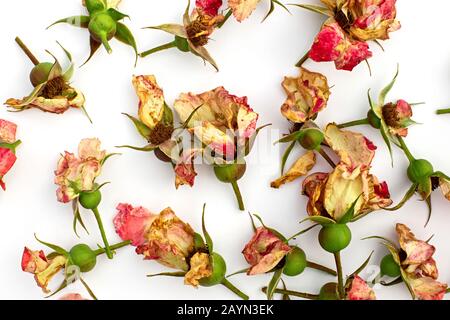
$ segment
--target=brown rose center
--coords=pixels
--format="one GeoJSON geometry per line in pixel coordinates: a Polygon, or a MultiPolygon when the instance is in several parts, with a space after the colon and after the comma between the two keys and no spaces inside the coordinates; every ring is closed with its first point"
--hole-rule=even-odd
{"type": "Polygon", "coordinates": [[[151,143],[155,145],[159,145],[164,142],[170,139],[174,130],[173,126],[167,126],[161,123],[158,123],[154,129],[153,129],[149,139],[151,143]]]}
{"type": "Polygon", "coordinates": [[[58,96],[61,96],[64,91],[68,88],[68,86],[65,80],[61,77],[58,77],[51,80],[49,80],[45,86],[42,91],[41,96],[47,99],[52,99],[58,96]]]}

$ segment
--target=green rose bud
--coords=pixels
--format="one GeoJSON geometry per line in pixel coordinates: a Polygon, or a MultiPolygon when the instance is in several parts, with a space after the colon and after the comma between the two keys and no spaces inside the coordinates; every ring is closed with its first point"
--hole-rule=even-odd
{"type": "Polygon", "coordinates": [[[109,45],[108,41],[112,39],[115,35],[117,28],[117,24],[115,20],[110,16],[106,13],[98,13],[93,16],[90,20],[88,28],[93,39],[103,44],[109,53],[113,52],[109,45]]]}
{"type": "Polygon", "coordinates": [[[219,166],[215,166],[214,169],[215,174],[219,181],[226,183],[230,183],[235,182],[241,179],[244,175],[246,171],[246,163],[244,162],[245,163],[234,164],[219,166]]]}
{"type": "Polygon", "coordinates": [[[369,110],[368,114],[367,115],[367,119],[369,123],[372,127],[376,129],[380,129],[381,127],[381,122],[380,118],[376,115],[375,114],[372,110],[369,110]]]}
{"type": "Polygon", "coordinates": [[[307,265],[307,261],[305,252],[301,249],[297,247],[293,247],[291,252],[286,256],[285,266],[284,267],[283,272],[285,275],[293,277],[301,274],[306,269],[307,265]]]}
{"type": "Polygon", "coordinates": [[[85,0],[86,7],[89,13],[92,14],[99,11],[105,10],[106,8],[103,1],[99,0],[85,0]]]}
{"type": "Polygon", "coordinates": [[[175,40],[174,41],[176,48],[183,52],[188,52],[190,51],[190,47],[188,42],[187,39],[177,36],[175,36],[175,40]]]}
{"type": "Polygon", "coordinates": [[[33,68],[30,74],[30,80],[33,86],[35,87],[47,81],[48,81],[49,75],[51,70],[53,66],[53,64],[48,62],[43,62],[45,63],[40,63],[33,68]]]}
{"type": "Polygon", "coordinates": [[[336,253],[341,251],[347,247],[350,243],[352,238],[351,232],[348,226],[344,224],[327,224],[329,225],[323,226],[319,234],[319,242],[323,249],[331,253],[336,253]]]}
{"type": "Polygon", "coordinates": [[[321,289],[319,295],[319,300],[339,300],[338,293],[338,284],[336,283],[326,283],[321,289]]]}
{"type": "Polygon", "coordinates": [[[325,137],[322,131],[317,129],[306,129],[304,135],[300,138],[299,142],[303,148],[307,149],[308,150],[317,150],[323,142],[325,137]]]}
{"type": "Polygon", "coordinates": [[[395,278],[400,276],[401,274],[400,268],[399,266],[391,254],[387,254],[382,260],[380,264],[381,274],[381,276],[386,275],[395,278]]]}
{"type": "Polygon", "coordinates": [[[71,262],[80,268],[80,271],[84,273],[93,270],[96,265],[97,261],[97,256],[95,252],[88,246],[84,244],[79,244],[71,249],[69,253],[71,262]]]}
{"type": "Polygon", "coordinates": [[[422,159],[418,159],[420,160],[413,160],[410,164],[407,171],[408,176],[410,180],[414,183],[419,183],[425,179],[429,178],[434,172],[434,169],[432,165],[429,161],[422,159]]]}
{"type": "Polygon", "coordinates": [[[85,192],[81,193],[79,197],[79,201],[83,208],[91,210],[98,208],[99,205],[102,199],[102,196],[100,190],[96,190],[96,191],[89,192],[85,192]]]}

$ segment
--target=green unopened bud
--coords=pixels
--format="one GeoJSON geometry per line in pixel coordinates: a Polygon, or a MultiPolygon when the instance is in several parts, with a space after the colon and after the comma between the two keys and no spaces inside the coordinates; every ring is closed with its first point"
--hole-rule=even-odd
{"type": "Polygon", "coordinates": [[[382,260],[380,264],[381,274],[381,276],[386,275],[394,278],[398,277],[402,274],[401,273],[399,265],[395,261],[392,255],[393,254],[387,254],[382,260]]]}
{"type": "Polygon", "coordinates": [[[293,247],[291,252],[286,256],[286,260],[285,265],[283,271],[284,274],[292,277],[300,275],[306,269],[307,265],[307,260],[305,252],[301,249],[297,247],[293,247]]]}
{"type": "Polygon", "coordinates": [[[308,150],[317,150],[323,142],[325,137],[322,131],[318,129],[306,129],[304,135],[300,138],[299,142],[303,148],[307,149],[308,150]]]}
{"type": "Polygon", "coordinates": [[[174,41],[176,48],[183,52],[188,52],[190,51],[190,47],[188,42],[186,38],[183,38],[179,36],[175,36],[175,40],[174,41]]]}
{"type": "Polygon", "coordinates": [[[105,10],[106,8],[103,1],[99,0],[85,0],[86,7],[89,13],[92,14],[99,11],[105,10]]]}
{"type": "Polygon", "coordinates": [[[98,208],[99,205],[102,199],[102,196],[100,190],[95,190],[97,191],[85,192],[81,193],[79,197],[79,201],[83,208],[91,210],[98,208]]]}
{"type": "Polygon", "coordinates": [[[33,68],[30,74],[30,80],[33,86],[35,87],[47,81],[51,70],[53,66],[53,64],[48,62],[43,62],[45,63],[40,63],[33,68]]]}
{"type": "Polygon", "coordinates": [[[215,174],[219,181],[226,183],[230,183],[235,182],[241,179],[244,175],[246,171],[246,164],[244,160],[243,161],[242,159],[243,163],[238,163],[227,165],[220,166],[220,165],[214,167],[214,170],[215,174]]]}
{"type": "Polygon", "coordinates": [[[367,115],[367,119],[369,123],[372,127],[376,129],[380,129],[381,127],[381,121],[379,117],[371,110],[370,109],[367,115]]]}
{"type": "Polygon", "coordinates": [[[410,164],[407,171],[408,176],[410,180],[414,183],[419,183],[428,178],[434,173],[434,169],[432,165],[429,161],[422,159],[418,159],[420,160],[413,160],[410,164]]]}
{"type": "Polygon", "coordinates": [[[88,28],[93,39],[103,44],[109,53],[113,51],[112,50],[108,42],[110,40],[114,37],[117,29],[117,24],[115,20],[110,16],[106,13],[98,13],[93,16],[90,20],[88,28]]]}
{"type": "Polygon", "coordinates": [[[343,224],[329,224],[324,226],[323,226],[319,234],[319,242],[323,249],[328,252],[332,253],[336,253],[341,251],[347,247],[350,244],[352,237],[351,231],[347,225],[343,224]]]}
{"type": "Polygon", "coordinates": [[[338,293],[338,284],[336,283],[326,283],[321,289],[319,295],[319,300],[339,300],[338,293]]]}
{"type": "Polygon", "coordinates": [[[208,277],[199,280],[200,285],[204,287],[210,287],[218,285],[222,283],[225,278],[226,272],[226,263],[222,256],[216,253],[212,253],[210,257],[211,266],[212,270],[212,275],[208,277]]]}
{"type": "Polygon", "coordinates": [[[80,268],[80,271],[84,273],[93,270],[96,265],[97,261],[97,256],[95,252],[88,246],[84,244],[79,244],[71,249],[69,253],[71,262],[80,268]]]}

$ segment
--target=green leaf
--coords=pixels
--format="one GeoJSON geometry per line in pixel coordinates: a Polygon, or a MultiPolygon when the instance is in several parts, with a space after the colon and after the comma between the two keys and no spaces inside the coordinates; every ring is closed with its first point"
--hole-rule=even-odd
{"type": "Polygon", "coordinates": [[[229,278],[236,275],[241,274],[247,273],[249,270],[249,268],[245,268],[245,269],[240,270],[231,274],[225,277],[228,278],[229,278]]]}
{"type": "Polygon", "coordinates": [[[167,272],[155,274],[147,275],[148,278],[163,276],[172,277],[185,277],[186,273],[187,272],[183,272],[179,271],[181,272],[167,272]]]}
{"type": "Polygon", "coordinates": [[[293,141],[285,151],[282,157],[281,162],[281,175],[284,175],[285,167],[288,159],[292,151],[296,144],[296,141],[293,141]]]}
{"type": "Polygon", "coordinates": [[[191,50],[194,54],[200,57],[205,61],[212,65],[216,70],[218,73],[219,69],[218,66],[214,59],[213,59],[209,53],[203,46],[195,47],[189,39],[187,39],[188,42],[191,50]]]}
{"type": "Polygon", "coordinates": [[[80,277],[80,280],[83,285],[86,289],[89,294],[92,298],[92,299],[97,300],[98,300],[94,293],[90,288],[86,282],[85,282],[83,278],[80,277]]]}
{"type": "Polygon", "coordinates": [[[179,37],[183,38],[187,38],[187,34],[184,26],[177,24],[161,24],[163,25],[145,27],[144,29],[151,29],[160,30],[179,37]]]}
{"type": "Polygon", "coordinates": [[[212,254],[214,251],[213,242],[211,237],[206,228],[205,219],[206,204],[205,203],[203,207],[202,218],[202,228],[205,240],[206,240],[206,244],[208,248],[209,253],[212,254]]]}
{"type": "Polygon", "coordinates": [[[399,65],[397,65],[397,70],[395,75],[393,79],[381,92],[379,96],[379,100],[378,102],[379,106],[381,106],[385,105],[385,100],[387,95],[392,89],[396,81],[399,74],[399,65]]]}
{"type": "Polygon", "coordinates": [[[148,152],[152,152],[159,148],[158,147],[158,146],[149,145],[145,147],[138,147],[126,145],[122,146],[117,146],[117,148],[126,148],[131,149],[137,151],[148,152]]]}
{"type": "Polygon", "coordinates": [[[257,231],[257,227],[253,218],[252,214],[250,212],[248,213],[252,224],[253,231],[255,232],[257,231]]]}
{"type": "Polygon", "coordinates": [[[436,171],[436,172],[432,174],[432,177],[436,177],[444,180],[450,181],[450,177],[444,173],[440,171],[436,171]]]}
{"type": "Polygon", "coordinates": [[[79,223],[89,236],[89,232],[86,227],[82,219],[78,204],[78,200],[74,200],[73,202],[72,200],[72,206],[74,215],[73,226],[73,230],[75,234],[79,239],[80,237],[77,231],[77,224],[79,223]]]}
{"type": "Polygon", "coordinates": [[[121,42],[127,45],[132,47],[135,53],[135,66],[136,66],[138,58],[138,53],[136,41],[132,33],[128,28],[127,26],[122,23],[118,22],[117,25],[117,29],[114,37],[121,42]]]}
{"type": "MultiPolygon", "coordinates": [[[[291,300],[289,295],[287,294],[283,294],[282,299],[283,300],[287,300],[285,301],[291,300]]],[[[281,279],[282,285],[284,290],[287,291],[287,287],[283,279],[281,279]]]]}
{"type": "Polygon", "coordinates": [[[428,227],[427,226],[431,218],[432,212],[432,203],[431,196],[429,196],[429,197],[425,199],[425,201],[427,205],[428,209],[428,213],[427,220],[424,227],[428,227]]]}
{"type": "Polygon", "coordinates": [[[300,131],[297,131],[288,135],[287,135],[275,143],[275,144],[282,143],[286,143],[290,142],[297,141],[304,135],[304,131],[302,130],[298,130],[300,131]]]}
{"type": "Polygon", "coordinates": [[[61,255],[66,256],[68,256],[68,252],[64,249],[63,248],[53,244],[42,241],[38,238],[36,234],[35,235],[35,239],[40,243],[44,245],[53,250],[61,255]]]}
{"type": "Polygon", "coordinates": [[[67,281],[65,280],[63,280],[59,287],[51,294],[45,297],[45,299],[46,299],[50,298],[54,296],[60,292],[67,287],[67,281]]]}
{"type": "Polygon", "coordinates": [[[301,221],[300,224],[305,222],[307,221],[311,221],[319,224],[323,226],[330,224],[336,224],[336,221],[330,218],[325,217],[321,216],[310,216],[301,221]]]}
{"type": "Polygon", "coordinates": [[[325,7],[315,5],[301,4],[291,4],[293,5],[310,11],[324,15],[329,17],[333,17],[333,15],[334,15],[332,11],[325,7]]]}
{"type": "Polygon", "coordinates": [[[285,268],[280,268],[274,272],[273,276],[267,288],[267,298],[268,300],[272,300],[273,299],[273,295],[276,289],[277,288],[283,273],[283,269],[285,268]]]}
{"type": "Polygon", "coordinates": [[[66,81],[70,81],[74,73],[74,66],[72,57],[71,53],[67,50],[57,41],[58,46],[59,45],[66,55],[66,56],[68,59],[70,64],[68,69],[62,74],[63,79],[66,81]]]}
{"type": "Polygon", "coordinates": [[[271,232],[283,241],[283,242],[287,243],[287,241],[286,237],[276,230],[265,225],[262,219],[259,215],[255,214],[253,215],[258,219],[265,229],[269,230],[271,232]]]}
{"type": "Polygon", "coordinates": [[[359,268],[352,273],[350,277],[358,275],[366,268],[370,261],[373,255],[374,251],[372,251],[368,258],[365,261],[359,268]]]}
{"type": "Polygon", "coordinates": [[[287,243],[292,240],[301,235],[308,232],[318,226],[320,226],[320,224],[315,224],[297,233],[288,239],[286,243],[287,243]]]}
{"type": "Polygon", "coordinates": [[[271,0],[270,7],[270,8],[268,12],[265,16],[261,22],[263,22],[272,14],[275,9],[275,5],[278,5],[284,9],[289,13],[290,13],[289,9],[282,3],[280,1],[276,0],[271,0]]]}
{"type": "Polygon", "coordinates": [[[369,88],[367,93],[369,104],[369,105],[374,114],[381,120],[382,119],[382,115],[381,108],[379,108],[375,105],[371,96],[371,91],[369,88]]]}
{"type": "Polygon", "coordinates": [[[188,0],[187,6],[183,15],[183,24],[186,26],[190,24],[191,23],[190,16],[190,0],[188,0]]]}
{"type": "Polygon", "coordinates": [[[123,113],[123,115],[127,116],[133,123],[141,136],[148,141],[150,138],[152,131],[151,129],[138,119],[126,113],[123,113]]]}
{"type": "Polygon", "coordinates": [[[90,17],[88,16],[81,15],[79,16],[73,16],[61,19],[55,22],[46,28],[48,29],[53,26],[57,24],[66,23],[76,27],[84,28],[88,28],[89,23],[90,21],[90,17]]]}
{"type": "Polygon", "coordinates": [[[129,18],[129,16],[123,13],[122,13],[116,9],[112,8],[109,8],[107,11],[108,15],[116,21],[118,21],[122,20],[126,18],[129,18]]]}
{"type": "Polygon", "coordinates": [[[101,45],[101,43],[96,41],[96,40],[91,37],[90,38],[90,54],[86,61],[79,67],[81,67],[83,66],[90,61],[94,54],[97,52],[101,45]]]}
{"type": "Polygon", "coordinates": [[[174,116],[172,111],[169,106],[165,103],[164,102],[164,107],[163,118],[162,120],[165,125],[169,126],[173,126],[174,122],[174,116]]]}
{"type": "Polygon", "coordinates": [[[355,208],[358,202],[361,197],[361,194],[353,203],[351,206],[338,222],[340,224],[346,224],[351,221],[354,217],[355,212],[355,208]]]}
{"type": "Polygon", "coordinates": [[[388,132],[388,127],[387,129],[386,125],[382,119],[381,123],[382,123],[380,130],[382,136],[388,148],[391,160],[391,165],[393,168],[394,164],[394,160],[393,156],[392,147],[390,139],[388,132]]]}
{"type": "MultiPolygon", "coordinates": [[[[102,159],[101,163],[102,167],[106,162],[108,160],[112,157],[115,156],[119,156],[122,154],[118,153],[110,153],[109,155],[108,153],[104,159],[102,159]]],[[[110,183],[106,183],[101,186],[102,187],[107,184],[108,184],[110,183]]]]}
{"type": "Polygon", "coordinates": [[[402,208],[407,201],[414,195],[418,186],[419,185],[415,183],[411,185],[411,186],[408,190],[403,198],[399,203],[399,204],[394,207],[388,208],[383,208],[383,210],[390,211],[396,211],[402,208]]]}

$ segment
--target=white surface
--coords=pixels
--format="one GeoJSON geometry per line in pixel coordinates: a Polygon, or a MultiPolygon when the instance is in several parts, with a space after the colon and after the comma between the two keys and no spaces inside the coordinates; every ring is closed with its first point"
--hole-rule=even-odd
{"type": "MultiPolygon", "coordinates": [[[[284,75],[296,75],[295,61],[309,48],[323,21],[319,15],[292,7],[292,16],[279,9],[263,24],[259,23],[268,8],[268,1],[262,1],[254,15],[241,25],[233,20],[215,34],[208,48],[222,70],[218,73],[195,57],[172,49],[141,61],[134,70],[132,50],[114,41],[111,57],[102,50],[84,67],[76,72],[73,82],[87,96],[87,108],[94,121],[93,127],[77,109],[58,117],[33,110],[17,114],[0,109],[0,116],[19,124],[18,137],[24,141],[18,152],[18,162],[6,178],[8,191],[0,194],[1,233],[0,299],[41,299],[43,295],[30,274],[21,272],[20,261],[23,247],[40,248],[33,235],[68,248],[81,241],[94,246],[100,240],[94,219],[84,215],[92,234],[79,240],[73,235],[71,207],[56,202],[53,174],[59,154],[65,150],[74,151],[82,138],[98,136],[108,151],[116,151],[113,146],[122,144],[143,145],[142,141],[122,112],[137,114],[137,100],[130,82],[133,74],[155,74],[170,105],[180,92],[201,92],[223,85],[234,94],[249,97],[250,104],[261,116],[260,124],[273,123],[273,128],[287,131],[287,123],[278,110],[285,98],[280,83],[284,75]]],[[[398,17],[404,27],[384,43],[385,53],[377,45],[370,45],[375,55],[370,61],[374,73],[371,78],[364,63],[352,73],[335,70],[332,64],[305,63],[306,68],[324,73],[334,87],[328,108],[319,117],[318,123],[324,125],[330,121],[342,122],[362,117],[367,111],[366,91],[370,87],[377,93],[391,78],[399,61],[401,73],[389,99],[402,98],[412,102],[426,101],[427,105],[415,107],[415,119],[423,124],[411,129],[408,141],[414,154],[430,159],[439,170],[450,172],[448,133],[449,116],[438,117],[433,114],[437,107],[450,107],[449,87],[450,45],[444,34],[448,29],[447,15],[450,3],[442,0],[399,0],[398,17]]],[[[170,205],[180,217],[199,230],[202,204],[208,202],[207,222],[218,252],[226,258],[230,272],[247,266],[240,252],[252,235],[248,215],[238,212],[231,188],[216,181],[210,168],[200,168],[195,187],[175,190],[171,168],[145,153],[123,151],[123,155],[108,161],[99,180],[113,182],[105,190],[101,209],[110,241],[119,241],[111,223],[117,203],[122,202],[145,206],[156,213],[170,205]]],[[[45,31],[46,26],[57,19],[81,13],[80,0],[42,0],[38,1],[7,1],[3,8],[4,14],[0,22],[2,100],[27,94],[31,89],[27,79],[31,65],[13,41],[18,34],[41,59],[47,58],[43,50],[49,49],[63,57],[54,40],[60,40],[73,54],[79,65],[88,55],[88,33],[84,30],[61,25],[45,31]]],[[[154,262],[144,261],[131,248],[121,250],[112,262],[101,257],[95,270],[84,277],[100,299],[234,299],[234,295],[222,287],[194,289],[183,285],[182,280],[169,278],[147,279],[146,274],[167,270],[154,262]]],[[[436,257],[442,282],[450,282],[449,205],[437,191],[433,194],[434,212],[428,228],[424,229],[426,206],[414,198],[398,214],[376,213],[351,226],[354,239],[351,246],[342,253],[345,272],[350,273],[366,259],[371,250],[375,249],[374,264],[387,252],[375,241],[360,241],[364,236],[379,235],[395,239],[394,226],[398,221],[409,225],[419,238],[425,239],[434,234],[432,242],[437,248],[436,257]]],[[[300,195],[299,181],[277,191],[270,188],[268,183],[278,176],[280,153],[275,149],[259,166],[252,165],[240,183],[249,211],[263,215],[267,224],[290,236],[301,228],[297,222],[305,217],[306,198],[300,195]]],[[[153,1],[124,0],[120,9],[133,18],[128,24],[136,36],[141,51],[169,41],[171,37],[161,32],[139,29],[145,26],[180,21],[186,2],[178,0],[153,1]]],[[[377,132],[369,128],[359,127],[379,147],[372,171],[381,178],[388,180],[393,198],[397,203],[409,186],[405,172],[408,161],[395,149],[395,169],[390,167],[389,155],[377,132]]],[[[286,279],[290,289],[314,293],[332,278],[311,270],[296,278],[286,279]]],[[[333,267],[333,258],[319,247],[315,230],[297,240],[311,259],[333,267]]],[[[231,279],[253,299],[265,297],[259,290],[269,282],[269,276],[247,277],[243,275],[231,279]]],[[[403,284],[395,287],[376,289],[378,299],[410,299],[403,284]]],[[[64,292],[78,292],[88,296],[80,285],[64,292]]],[[[322,161],[314,170],[329,170],[322,161]]],[[[50,287],[60,284],[57,278],[50,287]]]]}

